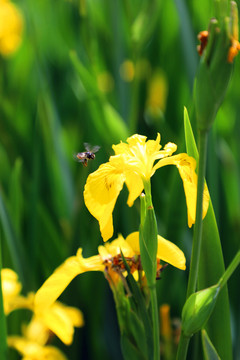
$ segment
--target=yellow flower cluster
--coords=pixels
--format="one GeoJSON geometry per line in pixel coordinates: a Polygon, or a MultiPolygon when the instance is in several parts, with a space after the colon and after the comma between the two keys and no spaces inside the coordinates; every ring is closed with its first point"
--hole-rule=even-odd
{"type": "Polygon", "coordinates": [[[23,19],[22,15],[20,11],[14,4],[7,0],[0,0],[0,54],[6,56],[10,55],[17,50],[21,42],[23,29],[23,19]]]}
{"type": "MultiPolygon", "coordinates": [[[[195,215],[197,188],[197,176],[195,172],[196,161],[185,153],[172,156],[178,147],[174,144],[169,142],[162,150],[160,143],[160,133],[155,140],[149,140],[144,136],[136,134],[127,139],[127,143],[121,143],[113,146],[115,155],[110,157],[109,162],[101,165],[98,170],[88,176],[84,191],[84,197],[85,203],[91,213],[98,219],[103,239],[107,241],[113,234],[112,213],[118,196],[125,182],[129,192],[127,203],[130,207],[141,193],[144,188],[149,189],[150,179],[159,168],[166,165],[176,165],[183,182],[188,211],[188,223],[190,227],[195,222],[195,215]]],[[[125,239],[120,235],[114,240],[98,247],[98,254],[85,259],[82,254],[82,248],[79,248],[76,255],[66,259],[64,263],[58,267],[37,292],[34,299],[34,310],[36,314],[48,313],[55,305],[58,298],[69,284],[77,275],[90,271],[102,271],[114,294],[121,294],[117,291],[124,288],[123,295],[128,292],[126,264],[135,278],[143,287],[146,282],[146,275],[142,263],[139,240],[139,232],[133,232],[125,239]]],[[[182,251],[174,244],[157,234],[156,270],[154,269],[157,279],[163,268],[161,260],[184,271],[186,267],[186,260],[182,251]]],[[[209,194],[205,188],[204,197],[203,216],[205,216],[208,208],[209,194]]],[[[50,327],[53,322],[45,320],[51,319],[51,315],[40,316],[44,317],[44,322],[50,327]]],[[[58,329],[53,330],[56,334],[58,329]]]]}
{"type": "Polygon", "coordinates": [[[8,336],[8,345],[14,348],[24,356],[24,358],[31,360],[50,358],[54,360],[66,360],[65,355],[55,347],[48,345],[49,340],[54,332],[59,338],[59,339],[67,345],[72,344],[74,332],[74,327],[81,327],[84,323],[83,316],[80,310],[65,305],[59,302],[56,302],[47,308],[36,309],[34,305],[35,299],[34,293],[29,293],[26,297],[20,294],[22,286],[18,279],[17,273],[10,269],[6,268],[1,271],[4,310],[6,315],[17,309],[27,309],[33,312],[32,318],[29,324],[23,328],[23,336],[8,336]]]}

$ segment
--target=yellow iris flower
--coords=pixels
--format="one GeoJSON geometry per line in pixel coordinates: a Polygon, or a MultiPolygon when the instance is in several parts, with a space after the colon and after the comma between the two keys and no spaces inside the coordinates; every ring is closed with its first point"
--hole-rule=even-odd
{"type": "Polygon", "coordinates": [[[43,323],[36,318],[34,316],[29,324],[23,328],[23,336],[8,336],[8,346],[13,348],[17,350],[23,357],[23,359],[30,360],[41,360],[45,359],[60,360],[67,360],[66,356],[58,349],[56,347],[48,345],[47,344],[51,335],[49,329],[45,327],[43,323]]]}
{"type": "MultiPolygon", "coordinates": [[[[55,301],[75,277],[80,274],[90,271],[103,271],[108,281],[110,277],[111,282],[117,283],[125,274],[125,270],[121,255],[122,252],[130,268],[132,273],[134,273],[141,269],[140,266],[139,232],[132,232],[125,240],[121,235],[115,240],[102,246],[97,247],[99,254],[88,258],[83,258],[81,247],[77,252],[76,256],[73,256],[67,259],[63,264],[58,267],[37,292],[35,298],[35,309],[45,309],[55,302],[55,301]]],[[[158,269],[161,269],[160,260],[162,260],[182,270],[185,270],[185,257],[182,251],[174,244],[158,235],[158,250],[157,254],[158,264],[158,269]]]]}
{"type": "MultiPolygon", "coordinates": [[[[122,142],[117,145],[112,145],[115,155],[110,157],[109,162],[102,164],[97,170],[88,176],[84,191],[84,200],[87,207],[91,214],[99,221],[100,229],[104,242],[113,236],[113,228],[112,213],[118,196],[125,182],[129,192],[127,204],[132,206],[137,197],[141,194],[144,188],[144,184],[149,181],[154,174],[156,170],[165,165],[176,165],[183,182],[187,205],[188,213],[188,224],[190,228],[195,221],[195,217],[197,190],[197,176],[195,172],[196,160],[184,153],[173,156],[172,155],[177,149],[177,145],[173,143],[168,143],[161,150],[160,139],[160,134],[158,133],[156,140],[149,140],[144,136],[136,134],[127,139],[127,143],[122,142]]],[[[209,195],[205,186],[204,196],[203,217],[205,216],[208,208],[209,195]]]]}
{"type": "MultiPolygon", "coordinates": [[[[6,315],[15,310],[22,309],[27,309],[33,312],[33,319],[35,319],[35,323],[38,322],[49,336],[51,332],[55,333],[59,338],[63,342],[67,345],[72,344],[74,332],[74,327],[80,327],[84,325],[83,315],[79,309],[67,306],[59,302],[55,302],[51,307],[38,309],[35,308],[34,303],[35,293],[30,293],[26,296],[22,296],[20,293],[22,286],[18,279],[18,275],[11,269],[2,269],[1,273],[3,296],[4,311],[6,315]]],[[[27,341],[32,340],[29,335],[30,333],[30,329],[28,332],[27,341]]]]}
{"type": "Polygon", "coordinates": [[[43,360],[47,359],[56,360],[67,360],[67,358],[60,350],[53,346],[45,345],[47,346],[42,346],[29,340],[19,336],[10,336],[8,340],[8,346],[13,348],[17,350],[23,357],[21,358],[24,360],[43,360]]]}

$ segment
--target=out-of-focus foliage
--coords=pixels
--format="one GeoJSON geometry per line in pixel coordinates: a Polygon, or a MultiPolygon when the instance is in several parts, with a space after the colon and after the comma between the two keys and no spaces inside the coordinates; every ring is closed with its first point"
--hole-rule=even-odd
{"type": "MultiPolygon", "coordinates": [[[[155,140],[157,131],[161,133],[163,146],[170,140],[178,145],[178,152],[185,151],[183,127],[183,107],[187,106],[194,131],[195,129],[195,113],[192,104],[193,81],[199,60],[196,49],[198,32],[207,28],[209,20],[214,14],[212,2],[206,0],[198,1],[167,1],[159,0],[145,1],[61,0],[57,1],[35,0],[17,0],[16,4],[21,11],[24,23],[21,46],[9,57],[0,56],[0,217],[3,267],[9,267],[17,272],[23,285],[23,292],[36,291],[53,270],[80,247],[84,248],[84,256],[92,256],[102,241],[97,221],[88,213],[83,200],[83,191],[87,176],[112,154],[111,146],[137,132],[155,140]],[[84,142],[101,146],[94,161],[89,161],[88,168],[73,160],[73,153],[84,150],[84,142]]],[[[234,73],[225,99],[210,135],[207,180],[219,228],[225,263],[229,263],[239,247],[240,219],[240,114],[239,103],[240,59],[235,58],[234,73]]],[[[78,307],[84,314],[85,326],[76,331],[74,343],[70,348],[59,345],[70,359],[121,359],[118,328],[112,295],[101,274],[89,273],[73,281],[60,299],[69,305],[78,307]]],[[[192,232],[187,227],[186,208],[182,183],[174,167],[166,167],[152,179],[153,202],[161,235],[178,245],[185,252],[189,267],[192,232]]],[[[158,283],[158,294],[159,304],[168,303],[171,307],[171,316],[178,318],[185,300],[187,273],[180,272],[168,266],[158,283]]],[[[119,232],[125,237],[139,227],[140,204],[137,200],[132,208],[126,207],[127,191],[122,191],[114,211],[115,238],[119,232]]],[[[238,296],[239,269],[228,282],[232,316],[233,344],[236,360],[239,353],[240,326],[239,321],[240,312],[238,296]]],[[[19,321],[14,314],[8,318],[8,334],[16,334],[19,321]]]]}

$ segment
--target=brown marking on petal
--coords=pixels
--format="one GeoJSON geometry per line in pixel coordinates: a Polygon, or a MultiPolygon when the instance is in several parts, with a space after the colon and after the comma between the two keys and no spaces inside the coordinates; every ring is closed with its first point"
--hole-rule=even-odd
{"type": "Polygon", "coordinates": [[[192,181],[192,177],[188,174],[189,173],[183,170],[184,172],[185,179],[190,183],[194,182],[192,181]]]}
{"type": "Polygon", "coordinates": [[[106,176],[104,179],[105,186],[109,192],[109,190],[110,190],[112,186],[112,182],[109,182],[106,176]]]}

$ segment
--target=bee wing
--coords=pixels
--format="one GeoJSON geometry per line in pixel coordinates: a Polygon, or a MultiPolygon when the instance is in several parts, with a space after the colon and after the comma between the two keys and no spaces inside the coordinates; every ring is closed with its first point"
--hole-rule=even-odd
{"type": "Polygon", "coordinates": [[[100,148],[101,147],[97,145],[93,146],[88,143],[84,143],[84,145],[85,149],[89,152],[96,153],[100,148]]]}
{"type": "Polygon", "coordinates": [[[94,146],[93,146],[91,151],[94,153],[96,153],[100,148],[100,146],[96,145],[94,146]]]}
{"type": "Polygon", "coordinates": [[[83,162],[86,160],[84,158],[82,159],[78,157],[76,153],[73,154],[73,159],[78,162],[83,162]]]}
{"type": "Polygon", "coordinates": [[[88,143],[84,143],[84,148],[85,146],[86,151],[91,151],[91,145],[88,143]]]}

